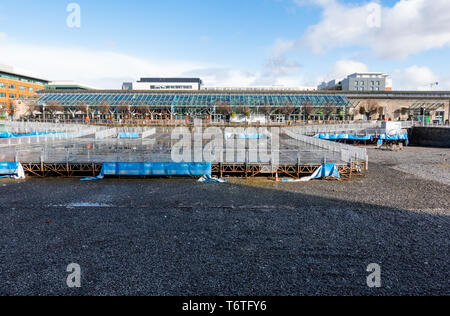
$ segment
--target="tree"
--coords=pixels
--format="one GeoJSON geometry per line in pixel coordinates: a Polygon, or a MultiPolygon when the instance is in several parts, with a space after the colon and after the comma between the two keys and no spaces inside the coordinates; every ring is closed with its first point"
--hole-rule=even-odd
{"type": "Polygon", "coordinates": [[[62,112],[64,111],[64,107],[57,101],[55,100],[50,100],[47,104],[46,109],[54,115],[58,112],[62,112]]]}
{"type": "Polygon", "coordinates": [[[87,115],[88,115],[88,107],[87,103],[86,103],[83,101],[79,101],[76,106],[76,110],[77,112],[81,112],[87,115]]]}
{"type": "Polygon", "coordinates": [[[378,106],[377,112],[381,117],[384,113],[384,107],[380,106],[379,108],[378,106]]]}
{"type": "Polygon", "coordinates": [[[364,106],[362,104],[359,108],[359,112],[357,112],[361,115],[365,115],[366,114],[366,110],[364,106]]]}
{"type": "Polygon", "coordinates": [[[103,100],[100,104],[98,108],[103,115],[108,115],[110,114],[110,110],[111,108],[109,102],[107,100],[103,100]]]}
{"type": "Polygon", "coordinates": [[[324,114],[328,117],[329,121],[331,119],[331,115],[336,113],[337,109],[337,107],[332,103],[330,102],[326,104],[324,108],[324,114]]]}
{"type": "Polygon", "coordinates": [[[273,109],[272,108],[269,104],[270,103],[266,103],[262,109],[262,111],[265,115],[269,115],[272,114],[273,109]]]}
{"type": "Polygon", "coordinates": [[[289,115],[293,113],[295,110],[294,106],[292,104],[289,100],[286,100],[285,104],[280,108],[280,112],[285,115],[289,115]]]}
{"type": "Polygon", "coordinates": [[[128,102],[126,101],[121,101],[117,107],[119,113],[120,113],[125,116],[128,116],[126,115],[130,114],[130,106],[128,102]]]}
{"type": "Polygon", "coordinates": [[[30,114],[34,116],[34,113],[40,110],[40,107],[34,102],[32,102],[28,104],[28,110],[30,114]]]}
{"type": "Polygon", "coordinates": [[[310,115],[313,113],[314,109],[314,108],[310,101],[305,101],[303,105],[303,112],[306,119],[309,119],[310,115]]]}
{"type": "Polygon", "coordinates": [[[223,115],[227,116],[231,114],[232,113],[232,109],[230,105],[225,101],[219,101],[217,106],[216,108],[216,112],[223,115]]]}
{"type": "Polygon", "coordinates": [[[372,116],[376,113],[377,113],[379,106],[378,102],[375,100],[368,100],[367,102],[366,100],[366,105],[365,110],[366,108],[366,113],[365,113],[368,118],[372,118],[372,116]]]}
{"type": "Polygon", "coordinates": [[[148,113],[149,114],[151,110],[150,106],[148,106],[144,103],[146,102],[141,101],[139,105],[136,108],[136,112],[144,117],[146,117],[148,113]]]}

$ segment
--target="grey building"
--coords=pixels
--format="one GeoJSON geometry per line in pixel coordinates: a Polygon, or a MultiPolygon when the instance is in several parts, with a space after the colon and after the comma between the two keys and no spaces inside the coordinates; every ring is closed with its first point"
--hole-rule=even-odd
{"type": "Polygon", "coordinates": [[[392,84],[387,74],[381,73],[357,73],[350,75],[341,82],[342,90],[345,91],[381,91],[392,90],[392,84]]]}
{"type": "Polygon", "coordinates": [[[392,81],[387,74],[381,73],[354,73],[338,83],[335,79],[329,82],[324,82],[318,86],[318,90],[332,90],[355,91],[392,91],[392,81]]]}

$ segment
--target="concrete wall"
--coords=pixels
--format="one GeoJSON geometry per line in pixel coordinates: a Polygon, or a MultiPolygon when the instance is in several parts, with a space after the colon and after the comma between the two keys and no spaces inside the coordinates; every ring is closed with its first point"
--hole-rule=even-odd
{"type": "Polygon", "coordinates": [[[410,141],[412,145],[422,146],[427,147],[439,147],[450,148],[450,128],[443,128],[435,127],[437,128],[425,127],[415,127],[409,130],[410,141]]]}

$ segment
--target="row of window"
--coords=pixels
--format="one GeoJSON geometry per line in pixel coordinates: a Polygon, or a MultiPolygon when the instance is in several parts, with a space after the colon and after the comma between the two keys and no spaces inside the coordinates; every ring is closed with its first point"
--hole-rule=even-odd
{"type": "Polygon", "coordinates": [[[45,83],[46,82],[35,80],[29,79],[13,75],[6,74],[4,73],[0,73],[0,78],[3,78],[11,80],[26,82],[34,84],[44,85],[45,83]]]}
{"type": "MultiPolygon", "coordinates": [[[[364,86],[365,85],[365,81],[360,81],[362,82],[356,81],[355,82],[355,86],[362,85],[360,86],[364,86]]],[[[382,85],[381,84],[381,82],[379,81],[371,81],[371,86],[374,86],[376,84],[378,86],[382,85]]]]}
{"type": "Polygon", "coordinates": [[[171,90],[180,89],[191,90],[192,88],[192,86],[159,86],[151,85],[150,88],[152,90],[171,90]]]}
{"type": "MultiPolygon", "coordinates": [[[[17,98],[17,94],[8,94],[8,98],[15,99],[17,98]]],[[[7,94],[6,93],[0,92],[0,98],[6,98],[7,96],[7,94]]],[[[24,95],[19,95],[20,100],[21,99],[25,99],[27,97],[24,95]]]]}
{"type": "MultiPolygon", "coordinates": [[[[0,89],[6,89],[4,88],[8,87],[8,89],[15,90],[17,89],[17,86],[14,84],[10,84],[6,85],[5,83],[1,83],[0,81],[0,89]]],[[[33,91],[34,93],[35,89],[31,87],[28,88],[24,86],[20,86],[18,87],[19,91],[23,91],[26,92],[27,90],[32,93],[33,91]]]]}
{"type": "Polygon", "coordinates": [[[368,88],[362,87],[356,87],[355,90],[358,91],[380,91],[380,87],[372,87],[368,88]]]}

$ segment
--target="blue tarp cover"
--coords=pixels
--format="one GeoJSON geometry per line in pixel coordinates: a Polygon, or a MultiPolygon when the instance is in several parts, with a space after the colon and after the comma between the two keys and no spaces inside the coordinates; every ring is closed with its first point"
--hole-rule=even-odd
{"type": "Polygon", "coordinates": [[[324,164],[316,170],[311,176],[296,180],[297,179],[282,179],[282,182],[306,182],[315,179],[321,179],[325,177],[333,177],[339,179],[341,178],[338,169],[335,164],[324,164]]]}
{"type": "Polygon", "coordinates": [[[20,162],[0,162],[0,178],[8,178],[21,179],[25,179],[25,173],[23,167],[20,162]]]}
{"type": "MultiPolygon", "coordinates": [[[[268,137],[268,135],[257,133],[253,133],[249,134],[239,133],[241,134],[236,134],[236,138],[239,139],[263,139],[268,137]]],[[[227,140],[235,135],[230,133],[225,135],[225,139],[227,139],[227,140]]]]}
{"type": "Polygon", "coordinates": [[[357,136],[349,134],[318,134],[314,136],[316,138],[328,140],[359,140],[363,141],[366,140],[371,141],[373,140],[373,136],[371,135],[361,136],[357,136]]]}
{"type": "Polygon", "coordinates": [[[385,134],[381,134],[379,137],[379,139],[384,140],[398,141],[399,140],[408,140],[408,135],[406,134],[402,134],[391,136],[385,134]]]}
{"type": "Polygon", "coordinates": [[[140,138],[140,134],[138,133],[119,133],[118,136],[119,139],[138,139],[140,138]]]}
{"type": "Polygon", "coordinates": [[[0,175],[5,176],[11,175],[15,175],[18,173],[19,163],[20,162],[0,162],[0,175]]]}
{"type": "Polygon", "coordinates": [[[212,163],[103,163],[99,177],[87,178],[81,180],[92,180],[103,179],[105,175],[116,176],[124,175],[131,176],[211,176],[212,172],[212,163]]]}
{"type": "Polygon", "coordinates": [[[1,134],[0,132],[0,138],[11,138],[26,137],[39,136],[52,135],[56,135],[59,133],[44,133],[38,132],[26,134],[18,134],[6,132],[2,132],[1,134]]]}

